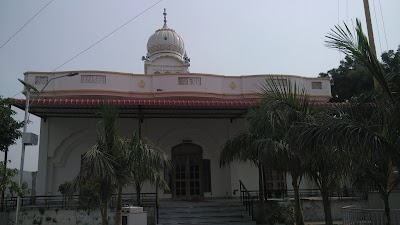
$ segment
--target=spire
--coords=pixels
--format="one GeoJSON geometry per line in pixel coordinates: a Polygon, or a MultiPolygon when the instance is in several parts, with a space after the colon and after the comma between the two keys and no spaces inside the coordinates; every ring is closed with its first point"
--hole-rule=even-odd
{"type": "Polygon", "coordinates": [[[164,24],[163,28],[167,28],[167,22],[166,15],[167,17],[166,8],[164,8],[164,14],[163,12],[164,18],[164,24]]]}

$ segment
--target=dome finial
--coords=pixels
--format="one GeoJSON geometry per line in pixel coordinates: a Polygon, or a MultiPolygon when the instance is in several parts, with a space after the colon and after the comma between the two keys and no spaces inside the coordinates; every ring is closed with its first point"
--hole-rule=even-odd
{"type": "Polygon", "coordinates": [[[164,27],[167,27],[167,22],[166,15],[167,17],[166,8],[164,8],[164,14],[163,12],[164,18],[164,27]]]}

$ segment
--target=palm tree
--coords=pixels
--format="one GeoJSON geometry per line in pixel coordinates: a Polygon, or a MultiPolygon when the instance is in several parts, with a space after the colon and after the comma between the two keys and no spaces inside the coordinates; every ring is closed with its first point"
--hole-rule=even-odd
{"type": "Polygon", "coordinates": [[[354,98],[344,107],[334,109],[329,116],[320,117],[315,123],[309,123],[301,124],[296,128],[299,140],[302,140],[302,145],[312,148],[316,151],[321,147],[342,151],[350,152],[354,157],[352,162],[353,180],[355,186],[368,183],[378,190],[385,205],[385,214],[386,224],[390,225],[390,210],[388,197],[400,178],[393,175],[393,165],[399,165],[399,153],[400,145],[399,141],[400,121],[398,114],[400,107],[400,100],[397,96],[398,91],[385,74],[376,56],[369,45],[367,37],[363,34],[361,23],[357,20],[356,32],[355,37],[345,23],[344,27],[337,26],[329,35],[327,43],[328,47],[338,49],[366,67],[379,84],[376,91],[369,96],[354,98]]]}
{"type": "MultiPolygon", "coordinates": [[[[262,101],[257,105],[249,110],[248,116],[249,131],[236,136],[226,142],[222,151],[220,159],[222,165],[235,160],[240,161],[245,161],[249,160],[259,166],[260,175],[262,174],[262,169],[267,167],[272,168],[278,171],[288,172],[292,177],[292,184],[294,188],[295,196],[295,215],[297,224],[304,224],[299,192],[299,185],[304,172],[304,168],[302,164],[302,160],[298,151],[290,147],[287,141],[291,138],[287,135],[288,131],[293,124],[307,119],[313,110],[310,105],[309,101],[304,89],[297,88],[296,83],[293,87],[289,81],[289,85],[275,81],[275,77],[272,77],[258,86],[262,92],[262,101]]],[[[258,185],[262,194],[263,186],[261,181],[258,185]]],[[[263,180],[261,175],[259,181],[263,180]]]]}
{"type": "Polygon", "coordinates": [[[304,161],[303,163],[304,152],[299,151],[292,142],[293,137],[288,134],[289,129],[295,124],[300,122],[309,120],[311,116],[315,111],[311,105],[307,94],[304,88],[300,88],[295,84],[292,85],[289,81],[283,80],[279,77],[271,77],[259,85],[262,96],[262,100],[259,105],[249,112],[249,120],[250,126],[253,132],[262,133],[263,138],[255,141],[255,147],[259,152],[265,164],[279,171],[287,172],[291,175],[295,196],[295,216],[296,224],[304,224],[304,220],[302,211],[299,191],[299,187],[302,177],[305,172],[304,161]]]}
{"type": "Polygon", "coordinates": [[[141,191],[143,184],[147,181],[156,186],[156,188],[169,189],[168,185],[165,181],[163,177],[163,171],[171,167],[170,161],[164,151],[155,146],[151,141],[146,138],[140,137],[139,132],[134,132],[134,133],[131,139],[127,141],[127,149],[131,156],[132,162],[130,162],[130,170],[133,171],[131,175],[132,181],[136,189],[136,195],[137,204],[140,205],[140,199],[141,191]]]}
{"type": "MultiPolygon", "coordinates": [[[[144,181],[149,181],[154,184],[160,185],[161,188],[168,188],[161,175],[161,171],[169,166],[169,162],[165,153],[155,146],[148,140],[144,138],[139,138],[139,136],[135,131],[131,140],[125,140],[118,135],[118,112],[116,107],[111,105],[104,105],[102,109],[102,129],[99,133],[97,141],[84,155],[82,159],[82,168],[74,182],[74,189],[78,190],[89,182],[93,183],[94,190],[97,194],[100,204],[100,209],[104,225],[108,225],[108,219],[109,203],[113,195],[117,192],[117,206],[116,211],[115,224],[122,224],[122,190],[131,184],[136,184],[136,187],[140,186],[144,181]]],[[[137,203],[140,204],[140,187],[137,191],[137,203]]]]}
{"type": "Polygon", "coordinates": [[[96,142],[83,156],[81,169],[78,175],[73,182],[73,190],[78,191],[89,182],[97,184],[92,187],[98,187],[93,190],[97,195],[100,202],[100,210],[102,217],[102,221],[103,225],[108,225],[108,219],[109,203],[117,188],[123,184],[125,178],[122,179],[123,175],[118,173],[120,168],[117,159],[121,157],[121,153],[123,148],[123,140],[118,135],[118,116],[117,109],[113,106],[107,105],[103,105],[101,113],[102,113],[102,126],[98,133],[98,137],[96,142]]]}
{"type": "MultiPolygon", "coordinates": [[[[291,134],[296,136],[304,142],[300,145],[312,147],[316,153],[319,151],[318,147],[330,148],[340,152],[347,152],[348,159],[352,159],[351,163],[351,167],[353,186],[360,187],[367,184],[369,188],[373,188],[378,190],[385,205],[386,224],[390,225],[390,210],[388,198],[391,192],[398,182],[399,176],[393,176],[393,165],[399,165],[399,131],[400,119],[398,118],[399,106],[381,98],[369,98],[368,102],[360,99],[354,99],[346,106],[341,109],[337,109],[337,113],[332,114],[335,116],[327,116],[316,123],[302,124],[297,127],[297,132],[291,134]]],[[[346,156],[341,159],[345,160],[346,156]]]]}
{"type": "Polygon", "coordinates": [[[259,223],[266,223],[264,212],[265,199],[264,186],[264,166],[262,161],[260,160],[258,151],[253,147],[254,142],[259,138],[259,135],[247,132],[241,132],[235,136],[225,142],[220,155],[220,166],[224,166],[229,165],[232,161],[251,162],[258,167],[259,173],[259,215],[258,217],[259,223]]]}
{"type": "Polygon", "coordinates": [[[342,181],[344,181],[349,170],[350,163],[349,160],[350,158],[348,152],[341,149],[332,148],[323,146],[320,146],[318,151],[311,151],[305,154],[304,164],[306,165],[307,170],[307,174],[314,182],[317,186],[321,193],[323,205],[324,206],[325,224],[329,225],[333,225],[333,220],[331,210],[331,203],[330,199],[332,192],[338,189],[342,181]]]}

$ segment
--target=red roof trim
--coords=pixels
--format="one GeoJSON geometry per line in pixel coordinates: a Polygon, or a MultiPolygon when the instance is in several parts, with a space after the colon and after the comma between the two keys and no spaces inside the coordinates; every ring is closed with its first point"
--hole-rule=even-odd
{"type": "MultiPolygon", "coordinates": [[[[255,104],[257,100],[239,100],[235,99],[229,100],[159,100],[137,99],[126,99],[128,100],[120,99],[105,100],[95,99],[39,99],[34,101],[34,105],[43,105],[41,106],[50,105],[100,105],[106,103],[116,105],[136,105],[159,106],[214,106],[227,106],[225,107],[234,106],[248,107],[255,104]]],[[[25,99],[17,99],[15,104],[25,104],[25,99]]]]}
{"type": "MultiPolygon", "coordinates": [[[[218,100],[175,100],[169,99],[165,100],[145,99],[113,99],[109,100],[91,99],[39,99],[34,101],[35,106],[42,105],[40,106],[63,105],[100,105],[104,103],[116,105],[127,106],[133,105],[156,106],[187,106],[208,107],[212,106],[217,107],[248,107],[252,106],[256,104],[257,100],[252,99],[246,100],[240,99],[218,100]]],[[[342,105],[346,105],[349,103],[340,103],[318,102],[312,102],[313,106],[320,107],[334,107],[342,105]]],[[[16,105],[23,106],[25,103],[25,99],[16,99],[16,105]]]]}

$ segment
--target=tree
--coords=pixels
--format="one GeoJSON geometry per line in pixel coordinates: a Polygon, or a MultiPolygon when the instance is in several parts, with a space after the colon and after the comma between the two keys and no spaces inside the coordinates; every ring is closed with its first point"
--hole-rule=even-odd
{"type": "Polygon", "coordinates": [[[399,91],[395,92],[395,90],[400,90],[400,44],[396,52],[392,51],[394,50],[389,50],[389,51],[382,54],[382,61],[383,61],[382,65],[383,69],[385,72],[387,80],[396,99],[400,99],[400,95],[399,91]]]}
{"type": "Polygon", "coordinates": [[[302,211],[299,191],[299,187],[302,177],[306,171],[304,165],[304,152],[300,151],[292,141],[293,137],[287,134],[289,130],[294,124],[308,120],[315,112],[311,105],[307,94],[304,88],[300,88],[295,84],[292,85],[289,81],[285,82],[271,77],[259,86],[262,93],[262,99],[258,106],[249,112],[249,122],[251,129],[258,133],[262,133],[263,139],[256,140],[255,144],[265,164],[279,171],[287,172],[291,175],[295,196],[295,214],[296,224],[304,224],[304,220],[302,211]]]}
{"type": "MultiPolygon", "coordinates": [[[[372,158],[373,163],[367,167],[371,173],[371,180],[377,187],[385,204],[386,224],[390,225],[390,210],[388,197],[399,179],[397,177],[394,181],[390,181],[393,168],[393,165],[399,165],[399,144],[400,120],[397,115],[400,109],[399,85],[395,82],[399,80],[398,66],[396,69],[396,62],[393,66],[387,63],[391,60],[386,60],[387,67],[382,66],[370,46],[367,38],[363,33],[361,24],[357,19],[356,38],[353,38],[352,33],[346,26],[346,31],[339,26],[336,27],[336,31],[327,36],[330,40],[327,43],[329,47],[335,48],[354,58],[367,68],[379,84],[372,100],[374,107],[366,112],[364,110],[362,115],[358,117],[354,117],[352,120],[358,122],[360,118],[362,121],[361,125],[367,126],[367,130],[374,136],[374,141],[379,140],[370,151],[376,158],[372,158]],[[389,67],[393,67],[393,71],[387,72],[389,67]]],[[[393,59],[394,62],[399,61],[398,55],[393,57],[383,57],[386,59],[393,59]]],[[[367,101],[371,102],[370,97],[367,101]]],[[[362,109],[366,107],[358,107],[362,109]]],[[[365,139],[365,136],[360,139],[365,139]]]]}
{"type": "MultiPolygon", "coordinates": [[[[0,151],[7,151],[8,147],[14,144],[15,144],[16,140],[21,137],[21,132],[19,129],[23,127],[23,122],[17,121],[12,117],[17,113],[15,111],[11,109],[11,106],[13,102],[13,100],[9,98],[2,98],[0,95],[0,116],[1,114],[0,123],[0,151]]],[[[7,160],[6,158],[5,161],[7,160]]]]}
{"type": "Polygon", "coordinates": [[[2,192],[2,193],[8,189],[9,191],[10,196],[14,196],[16,195],[23,196],[25,193],[28,186],[26,182],[24,182],[20,189],[18,183],[12,180],[14,176],[18,175],[18,171],[19,170],[15,169],[6,168],[5,163],[6,162],[1,161],[0,164],[0,192],[2,192]]]}
{"type": "Polygon", "coordinates": [[[400,46],[399,44],[397,51],[391,50],[388,51],[383,53],[381,57],[382,59],[382,67],[386,74],[393,75],[397,74],[397,76],[400,72],[400,46]]]}
{"type": "MultiPolygon", "coordinates": [[[[341,60],[338,68],[334,68],[330,70],[325,73],[320,73],[318,77],[326,77],[331,79],[332,99],[330,99],[330,102],[343,102],[352,98],[358,96],[362,94],[367,94],[373,90],[373,76],[365,66],[360,63],[359,64],[355,58],[349,56],[345,56],[344,60],[341,60]]],[[[386,75],[392,76],[400,73],[400,45],[396,52],[392,50],[382,53],[381,57],[382,61],[381,64],[386,75]]],[[[399,83],[400,80],[391,82],[392,83],[399,83]]]]}
{"type": "MultiPolygon", "coordinates": [[[[304,169],[300,155],[296,148],[291,147],[288,141],[291,137],[286,134],[294,123],[306,120],[309,115],[313,111],[310,107],[309,101],[304,89],[300,89],[295,85],[288,83],[281,82],[273,77],[261,84],[259,88],[262,92],[262,100],[254,107],[250,109],[247,117],[249,125],[248,131],[234,137],[226,142],[222,151],[220,159],[222,164],[235,160],[242,161],[250,160],[260,167],[268,168],[272,168],[278,171],[288,172],[292,176],[295,195],[295,216],[297,224],[304,224],[299,192],[299,184],[304,173],[304,169]]],[[[259,183],[260,193],[262,193],[263,185],[259,183]]],[[[263,169],[259,169],[261,175],[263,169]]],[[[258,178],[261,182],[262,177],[258,178]]]]}
{"type": "Polygon", "coordinates": [[[311,123],[325,113],[322,109],[314,107],[307,94],[304,88],[300,88],[295,84],[272,79],[268,79],[261,86],[263,97],[261,103],[262,107],[259,107],[255,114],[249,113],[249,115],[254,117],[253,122],[250,122],[250,127],[256,128],[259,132],[263,133],[268,138],[256,141],[257,147],[263,156],[263,159],[274,168],[280,170],[287,172],[291,175],[293,180],[292,184],[295,192],[295,215],[297,224],[303,223],[300,198],[299,193],[299,184],[303,175],[306,174],[314,180],[321,192],[323,199],[326,224],[332,224],[332,219],[329,196],[332,190],[337,188],[342,177],[347,173],[348,163],[346,152],[335,149],[319,146],[318,150],[312,147],[299,145],[300,140],[291,131],[296,125],[306,123],[311,123]]]}
{"type": "Polygon", "coordinates": [[[167,155],[160,149],[154,145],[151,141],[146,138],[140,137],[138,132],[134,132],[134,133],[131,139],[127,141],[127,149],[130,154],[132,154],[132,161],[129,166],[131,171],[134,171],[131,178],[136,190],[137,204],[140,205],[141,197],[141,191],[143,184],[147,181],[156,186],[156,188],[169,189],[168,185],[165,181],[163,177],[163,170],[171,168],[171,164],[169,159],[167,155]]]}
{"type": "MultiPolygon", "coordinates": [[[[102,221],[103,225],[108,225],[108,214],[110,201],[117,189],[123,182],[120,176],[124,174],[118,174],[117,170],[119,161],[117,161],[117,158],[122,156],[120,154],[123,148],[123,142],[118,134],[118,115],[116,107],[104,104],[101,111],[102,115],[101,127],[98,131],[98,137],[96,143],[83,155],[81,169],[77,177],[74,179],[73,184],[74,191],[80,191],[83,187],[87,187],[87,183],[90,182],[94,184],[91,191],[96,193],[100,204],[99,206],[102,217],[102,221]]],[[[119,209],[120,211],[121,206],[117,206],[117,214],[119,209]]]]}
{"type": "Polygon", "coordinates": [[[333,147],[319,146],[319,148],[317,151],[310,149],[305,155],[304,163],[307,169],[307,174],[314,182],[317,186],[321,193],[324,208],[325,224],[329,225],[333,225],[333,221],[331,209],[331,203],[330,199],[332,192],[338,189],[341,182],[345,179],[350,167],[350,159],[349,155],[347,151],[342,149],[338,149],[333,147]]]}
{"type": "Polygon", "coordinates": [[[368,183],[378,190],[385,205],[385,219],[387,225],[391,225],[388,197],[400,178],[392,176],[393,172],[393,165],[400,165],[399,141],[400,121],[398,114],[400,110],[400,102],[398,85],[393,85],[392,81],[398,79],[398,75],[389,77],[369,45],[367,37],[363,33],[361,24],[357,19],[356,34],[352,34],[346,24],[342,27],[336,26],[328,36],[327,46],[332,48],[338,49],[362,65],[373,75],[377,82],[376,90],[371,95],[354,98],[345,106],[334,108],[330,114],[318,118],[317,122],[300,124],[297,128],[299,140],[302,140],[302,144],[312,148],[316,151],[322,146],[341,151],[347,151],[353,156],[352,167],[354,185],[368,183]]]}
{"type": "Polygon", "coordinates": [[[145,139],[139,139],[135,133],[131,140],[125,140],[118,135],[118,112],[116,107],[111,105],[103,105],[102,114],[101,128],[99,132],[96,144],[91,147],[83,156],[81,170],[75,179],[73,186],[75,191],[85,190],[91,187],[95,195],[91,200],[99,201],[103,224],[108,225],[108,214],[110,201],[113,195],[117,193],[117,206],[116,211],[115,224],[122,224],[122,219],[121,209],[122,205],[122,189],[128,185],[138,182],[143,182],[143,178],[159,184],[166,184],[160,177],[160,172],[167,164],[167,158],[165,154],[145,139]],[[142,169],[147,168],[146,177],[144,178],[139,174],[142,169]],[[139,176],[142,180],[137,181],[139,176]],[[91,183],[90,187],[87,182],[91,183]]]}
{"type": "MultiPolygon", "coordinates": [[[[11,174],[7,174],[10,172],[7,168],[8,157],[8,147],[15,144],[16,140],[21,137],[22,133],[19,129],[23,127],[23,122],[17,121],[12,117],[17,113],[10,108],[13,102],[13,99],[7,98],[2,98],[0,95],[0,151],[6,152],[5,153],[3,165],[4,169],[1,172],[2,179],[4,183],[9,183],[9,179],[11,174]]],[[[1,192],[2,197],[1,198],[1,210],[4,210],[4,192],[5,188],[3,188],[1,192]]]]}
{"type": "Polygon", "coordinates": [[[260,160],[259,154],[257,150],[254,146],[255,141],[262,137],[257,134],[251,133],[250,131],[246,131],[240,133],[229,139],[224,143],[222,150],[220,154],[220,167],[228,165],[234,161],[251,162],[258,167],[259,175],[259,223],[265,223],[266,219],[264,213],[265,198],[264,183],[264,166],[262,160],[260,160]]]}
{"type": "Polygon", "coordinates": [[[370,92],[373,88],[373,81],[372,76],[366,76],[369,72],[365,67],[356,62],[352,57],[346,56],[345,59],[340,62],[340,66],[338,68],[334,68],[330,70],[325,73],[320,73],[318,77],[327,77],[331,78],[331,84],[332,96],[331,102],[343,102],[351,99],[351,97],[370,92]]]}

